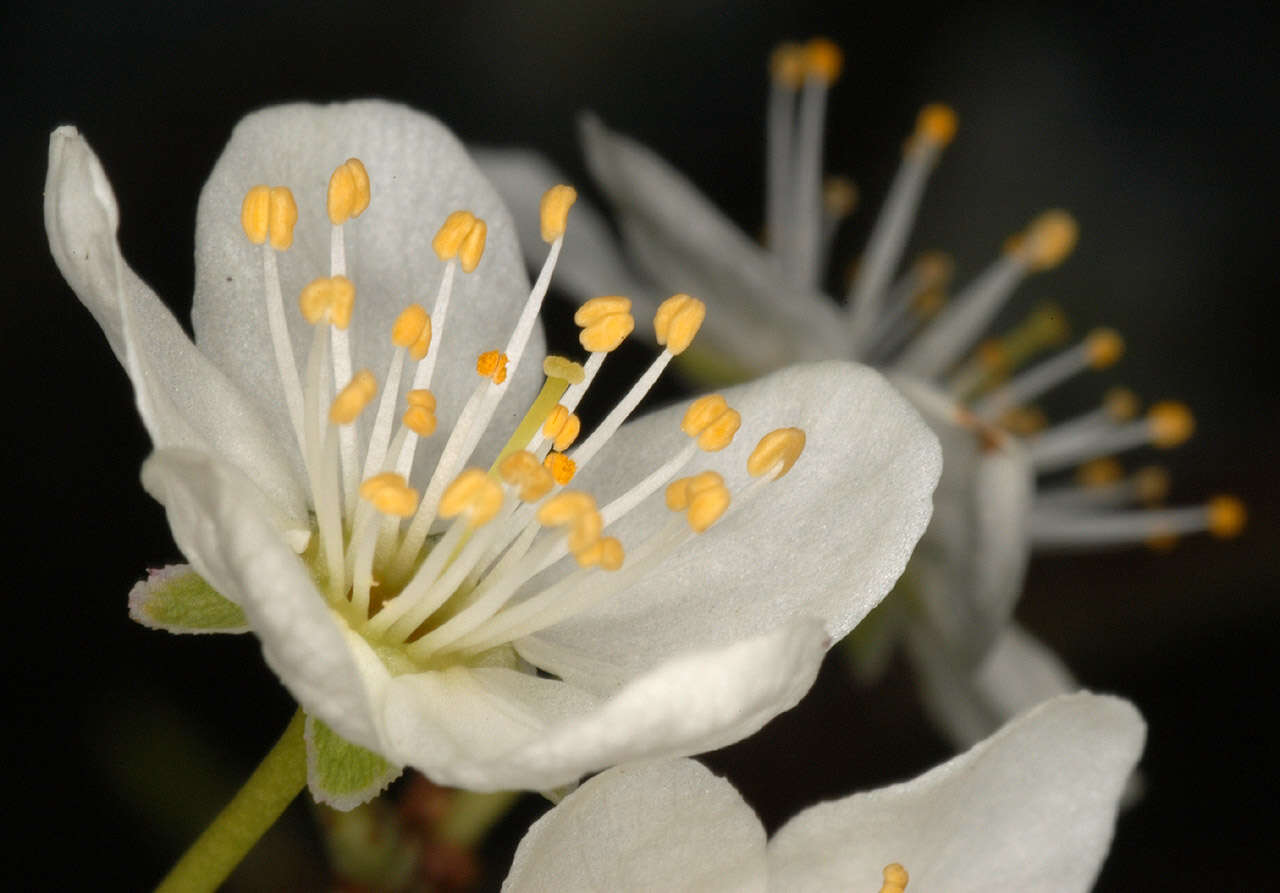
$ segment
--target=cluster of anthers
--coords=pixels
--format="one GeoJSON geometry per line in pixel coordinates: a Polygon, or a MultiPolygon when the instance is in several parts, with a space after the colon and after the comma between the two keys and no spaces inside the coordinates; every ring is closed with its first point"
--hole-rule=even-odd
{"type": "MultiPolygon", "coordinates": [[[[1036,474],[1049,474],[1078,465],[1077,482],[1037,488],[1030,528],[1032,544],[1043,548],[1084,547],[1145,541],[1156,546],[1169,546],[1178,536],[1204,530],[1220,538],[1238,535],[1245,523],[1245,506],[1234,496],[1218,496],[1201,505],[1161,509],[1169,477],[1160,467],[1145,467],[1128,476],[1111,455],[1143,446],[1173,448],[1191,436],[1195,425],[1188,407],[1175,400],[1156,401],[1140,419],[1138,399],[1125,389],[1109,391],[1100,408],[1050,426],[1033,401],[1079,373],[1111,367],[1123,354],[1123,339],[1111,329],[1094,329],[1074,345],[1062,348],[1070,333],[1060,308],[1045,303],[1003,336],[980,339],[1000,309],[1027,275],[1056,267],[1073,251],[1079,234],[1075,219],[1064,210],[1047,210],[1007,241],[1000,256],[953,297],[946,296],[954,265],[946,254],[928,251],[896,276],[929,177],[958,130],[957,114],[947,105],[932,102],[922,109],[861,257],[849,272],[846,318],[850,357],[932,385],[957,402],[957,421],[991,446],[1009,433],[1024,438],[1036,474]],[[1056,349],[1058,353],[1037,361],[1042,353],[1056,349]]],[[[838,226],[855,208],[858,190],[845,176],[823,177],[822,152],[826,99],[842,68],[842,51],[828,39],[815,38],[805,43],[784,43],[772,53],[767,121],[767,184],[765,210],[767,246],[782,276],[801,289],[820,286],[838,226]]]]}
{"type": "Polygon", "coordinates": [[[243,199],[242,226],[251,242],[262,245],[267,317],[288,411],[309,480],[315,535],[297,538],[297,546],[332,609],[367,640],[393,673],[464,661],[557,623],[628,587],[685,542],[791,468],[804,447],[804,433],[795,427],[776,430],[763,437],[747,462],[751,481],[733,496],[719,473],[710,471],[679,477],[700,452],[719,452],[732,442],[742,419],[718,394],[694,400],[682,420],[689,443],[605,506],[571,483],[631,414],[671,360],[689,346],[706,316],[702,301],[677,294],[660,305],[653,323],[662,352],[587,439],[577,443],[582,423],[574,412],[607,358],[635,328],[627,297],[596,297],[580,307],[575,317],[588,358],[582,364],[554,355],[544,360],[545,385],[490,468],[467,467],[524,353],[557,260],[576,191],[557,184],[541,198],[541,229],[549,253],[506,346],[480,354],[475,367],[480,379],[464,403],[422,491],[409,483],[419,441],[437,433],[436,402],[431,385],[457,270],[474,272],[485,251],[486,223],[464,209],[450,213],[431,243],[444,268],[432,311],[410,302],[388,333],[394,349],[381,383],[368,368],[353,372],[349,328],[359,319],[356,285],[346,276],[344,229],[370,205],[370,178],[363,164],[353,157],[333,171],[326,205],[331,227],[331,273],[308,284],[299,295],[299,310],[315,331],[303,376],[299,375],[287,328],[275,254],[289,249],[299,212],[288,187],[254,186],[243,199]],[[672,519],[628,550],[605,531],[663,486],[672,519]],[[538,592],[521,591],[528,580],[569,554],[578,566],[538,592]],[[376,399],[372,422],[361,437],[358,423],[376,399]]]}

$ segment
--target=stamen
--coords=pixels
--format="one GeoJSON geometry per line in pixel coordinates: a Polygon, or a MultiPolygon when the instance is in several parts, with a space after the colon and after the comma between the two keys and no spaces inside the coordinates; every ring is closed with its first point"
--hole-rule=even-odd
{"type": "Polygon", "coordinates": [[[494,518],[501,506],[503,498],[501,487],[497,484],[482,469],[472,468],[464,471],[446,488],[440,500],[438,514],[447,520],[463,514],[470,527],[474,528],[484,525],[494,518]]]}
{"type": "Polygon", "coordinates": [[[309,324],[316,325],[325,322],[330,323],[335,329],[345,330],[350,323],[354,303],[355,287],[346,276],[319,277],[304,287],[300,295],[299,302],[300,310],[309,324]]]}
{"type": "Polygon", "coordinates": [[[1168,473],[1158,466],[1146,466],[1125,479],[1120,465],[1111,458],[1092,460],[1079,468],[1076,476],[1077,484],[1038,489],[1033,506],[1036,511],[1080,511],[1123,506],[1137,501],[1150,506],[1160,504],[1168,494],[1170,484],[1168,473]]]}
{"type": "Polygon", "coordinates": [[[407,396],[408,408],[402,419],[404,425],[419,437],[430,437],[437,428],[437,420],[435,415],[436,401],[434,396],[430,390],[420,389],[410,391],[407,396]]]}
{"type": "Polygon", "coordinates": [[[697,533],[702,533],[724,514],[730,503],[730,495],[721,475],[713,471],[706,471],[694,476],[678,479],[668,486],[666,492],[666,505],[671,511],[685,511],[690,528],[697,533]]]}
{"type": "Polygon", "coordinates": [[[462,244],[468,234],[477,222],[477,218],[470,212],[465,210],[457,210],[449,214],[433,239],[432,244],[433,249],[441,261],[448,261],[456,259],[462,244]]]}
{"type": "Polygon", "coordinates": [[[767,180],[765,218],[765,228],[769,247],[779,255],[788,232],[787,222],[792,218],[790,202],[793,192],[792,172],[793,162],[792,147],[796,92],[803,83],[806,74],[802,47],[793,43],[784,43],[776,48],[770,58],[770,77],[771,83],[767,113],[767,180]]]}
{"type": "Polygon", "coordinates": [[[629,299],[619,296],[607,296],[590,299],[577,310],[574,317],[575,324],[583,328],[578,337],[583,347],[590,352],[610,352],[616,349],[634,329],[634,319],[630,312],[631,303],[629,299]]]}
{"type": "Polygon", "coordinates": [[[359,415],[377,393],[377,383],[372,373],[365,368],[357,373],[332,402],[329,414],[329,420],[336,425],[345,426],[354,422],[359,415]]]}
{"type": "Polygon", "coordinates": [[[561,453],[567,450],[573,443],[580,432],[581,425],[579,417],[575,414],[570,412],[562,404],[558,404],[548,417],[542,429],[542,434],[544,438],[552,439],[554,450],[561,453]]]}
{"type": "Polygon", "coordinates": [[[571,482],[576,473],[577,465],[574,459],[562,453],[551,452],[544,461],[545,467],[549,470],[558,485],[564,486],[571,482]]]}
{"type": "Polygon", "coordinates": [[[853,180],[844,175],[831,175],[824,178],[822,186],[822,231],[819,255],[815,262],[817,270],[825,270],[828,266],[836,235],[840,225],[844,220],[851,216],[856,207],[858,199],[858,190],[853,180]]]}
{"type": "Polygon", "coordinates": [[[1029,524],[1032,546],[1039,548],[1068,548],[1131,544],[1147,542],[1156,545],[1170,545],[1175,537],[1205,531],[1219,538],[1236,537],[1242,530],[1246,521],[1244,505],[1235,497],[1219,496],[1203,506],[1156,510],[1152,509],[1121,512],[1102,512],[1090,511],[1068,512],[1055,509],[1033,510],[1029,524]]]}
{"type": "Polygon", "coordinates": [[[909,875],[905,868],[898,863],[892,863],[883,868],[883,882],[879,893],[904,893],[909,881],[909,875]]]}
{"type": "Polygon", "coordinates": [[[336,168],[330,178],[327,196],[327,211],[329,219],[334,226],[339,226],[351,218],[360,216],[369,205],[371,196],[369,176],[362,162],[356,158],[350,158],[345,162],[336,168]]]}
{"type": "Polygon", "coordinates": [[[803,287],[811,287],[817,284],[820,274],[818,261],[822,235],[821,184],[826,99],[827,91],[839,76],[843,62],[842,52],[832,41],[822,38],[813,38],[802,49],[805,73],[796,124],[797,132],[791,187],[793,204],[790,216],[790,227],[779,235],[786,238],[787,249],[781,256],[783,271],[792,282],[803,287]]]}
{"type": "Polygon", "coordinates": [[[544,422],[556,408],[573,378],[581,379],[582,367],[562,357],[549,356],[544,360],[543,369],[546,379],[539,393],[495,461],[494,468],[507,456],[519,450],[526,449],[536,454],[544,438],[540,430],[544,422]]]}
{"type": "Polygon", "coordinates": [[[458,260],[463,272],[469,274],[476,269],[483,255],[487,234],[487,224],[481,219],[476,219],[473,225],[463,238],[458,251],[458,260]]]}
{"type": "Polygon", "coordinates": [[[544,242],[553,243],[564,236],[569,210],[576,201],[577,193],[573,187],[561,184],[552,187],[545,192],[540,200],[540,221],[541,235],[544,242]]]}
{"type": "Polygon", "coordinates": [[[537,502],[550,492],[555,485],[552,475],[531,452],[520,450],[509,455],[499,464],[499,472],[503,480],[513,487],[518,487],[519,499],[528,503],[537,502]]]}
{"type": "MultiPolygon", "coordinates": [[[[381,468],[386,459],[388,443],[391,436],[396,400],[399,393],[406,352],[419,361],[425,355],[431,339],[431,320],[425,309],[414,302],[408,305],[393,324],[391,340],[395,348],[390,359],[384,388],[375,417],[366,452],[363,477],[368,478],[381,468]]],[[[427,419],[419,417],[417,421],[420,427],[426,427],[427,419]]],[[[430,428],[434,432],[435,416],[430,414],[430,428]]],[[[406,427],[415,428],[406,422],[406,427]]],[[[434,403],[430,409],[434,413],[434,403]]]]}
{"type": "Polygon", "coordinates": [[[1032,400],[1086,368],[1103,369],[1117,361],[1123,350],[1123,341],[1115,331],[1110,329],[1097,329],[1077,345],[1027,370],[977,403],[972,411],[985,421],[992,421],[1011,408],[1032,400]]]}
{"type": "Polygon", "coordinates": [[[750,476],[759,478],[766,474],[770,474],[770,480],[776,480],[787,474],[802,453],[807,439],[802,429],[792,427],[777,429],[766,434],[759,442],[748,458],[747,469],[750,476]]]}
{"type": "Polygon", "coordinates": [[[855,281],[848,295],[850,342],[856,356],[866,349],[883,305],[884,294],[894,270],[898,265],[917,214],[926,183],[943,149],[954,137],[957,125],[956,115],[950,107],[940,104],[931,104],[924,107],[919,114],[914,134],[908,141],[903,158],[865,248],[855,281]]]}
{"type": "Polygon", "coordinates": [[[1077,233],[1075,221],[1065,212],[1056,210],[1044,213],[1034,220],[1025,235],[1015,240],[1015,245],[965,289],[907,349],[896,367],[922,377],[932,378],[950,367],[986,327],[1019,282],[1031,271],[1047,269],[1062,261],[1074,246],[1077,233]]]}
{"type": "Polygon", "coordinates": [[[506,382],[508,361],[507,355],[497,350],[491,350],[480,354],[477,359],[476,370],[481,377],[488,378],[496,385],[500,385],[506,382]]]}

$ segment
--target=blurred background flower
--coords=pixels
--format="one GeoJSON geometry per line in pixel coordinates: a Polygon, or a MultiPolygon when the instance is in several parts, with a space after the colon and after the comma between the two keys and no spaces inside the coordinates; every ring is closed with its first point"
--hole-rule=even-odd
{"type": "MultiPolygon", "coordinates": [[[[250,640],[171,641],[128,620],[124,599],[141,566],[176,559],[161,510],[137,485],[147,445],[122,377],[105,376],[110,351],[57,274],[45,248],[39,208],[49,130],[73,122],[93,141],[123,197],[121,243],[140,274],[163,295],[191,294],[194,199],[235,122],[248,110],[274,101],[382,95],[433,112],[470,142],[537,146],[585,186],[573,122],[583,107],[661,152],[748,232],[760,224],[767,52],[780,40],[827,33],[845,47],[846,72],[832,94],[826,145],[828,169],[851,174],[862,189],[862,210],[840,232],[836,258],[857,251],[899,159],[898,146],[923,101],[946,100],[959,111],[962,131],[934,175],[910,251],[945,246],[967,280],[1011,232],[1044,206],[1068,206],[1082,224],[1079,249],[1055,274],[1026,285],[1006,324],[1042,298],[1057,299],[1079,331],[1103,322],[1126,334],[1129,352],[1114,374],[1145,397],[1178,396],[1197,412],[1200,434],[1171,458],[1174,502],[1228,490],[1245,496],[1252,522],[1239,541],[1190,538],[1168,555],[1139,550],[1035,559],[1017,618],[1055,648],[1088,686],[1131,696],[1150,723],[1145,798],[1123,818],[1099,888],[1201,889],[1220,882],[1225,865],[1239,888],[1266,886],[1255,856],[1271,840],[1277,792],[1260,723],[1273,698],[1268,659],[1280,628],[1275,551],[1280,486],[1265,457],[1278,432],[1268,327],[1273,319],[1274,113],[1280,81],[1265,14],[1253,7],[1132,4],[1103,13],[1001,2],[892,6],[632,2],[611,7],[530,1],[480,5],[398,3],[361,13],[332,2],[248,8],[15,4],[2,15],[5,76],[3,160],[16,210],[0,239],[10,277],[8,315],[0,334],[13,394],[2,457],[17,485],[8,502],[20,530],[7,541],[9,617],[5,655],[18,783],[7,786],[23,817],[14,873],[41,871],[50,885],[151,884],[276,737],[293,708],[250,640]]],[[[814,800],[912,776],[950,753],[917,708],[908,673],[899,661],[878,689],[857,691],[838,666],[827,666],[810,697],[751,740],[712,756],[771,829],[814,800]]],[[[298,804],[232,881],[242,889],[322,887],[327,869],[308,807],[298,804]]],[[[491,886],[503,875],[516,841],[543,804],[526,799],[481,854],[491,886]]],[[[1099,394],[1092,384],[1058,392],[1045,408],[1060,418],[1091,407],[1099,394]]],[[[569,307],[551,307],[546,318],[562,325],[560,349],[573,345],[569,307]]],[[[652,403],[680,394],[675,380],[652,403]]]]}

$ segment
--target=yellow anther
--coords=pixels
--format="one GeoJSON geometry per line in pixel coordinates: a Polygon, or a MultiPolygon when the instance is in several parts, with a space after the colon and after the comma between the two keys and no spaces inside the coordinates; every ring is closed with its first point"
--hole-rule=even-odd
{"type": "Polygon", "coordinates": [[[563,486],[568,484],[573,478],[576,472],[576,462],[561,452],[550,452],[544,460],[544,464],[551,473],[557,484],[563,486]]]}
{"type": "Polygon", "coordinates": [[[458,210],[449,214],[433,239],[432,247],[441,261],[447,261],[455,258],[458,254],[463,241],[476,222],[476,218],[471,212],[464,210],[458,210]]]}
{"type": "Polygon", "coordinates": [[[803,84],[806,68],[806,61],[804,48],[794,42],[785,42],[775,48],[770,57],[769,68],[771,77],[785,86],[792,88],[797,88],[803,84]]]}
{"type": "Polygon", "coordinates": [[[833,41],[818,36],[807,42],[802,49],[804,65],[807,76],[818,79],[828,87],[838,79],[843,66],[843,52],[833,41]]]}
{"type": "Polygon", "coordinates": [[[823,207],[827,217],[834,219],[842,219],[849,216],[855,209],[858,199],[858,190],[853,180],[846,176],[838,175],[832,175],[824,179],[822,191],[823,207]]]}
{"type": "Polygon", "coordinates": [[[612,572],[620,569],[624,562],[625,555],[622,545],[616,538],[609,537],[598,540],[590,546],[582,550],[575,552],[575,558],[581,567],[599,566],[603,570],[612,572]]]}
{"type": "Polygon", "coordinates": [[[355,158],[351,158],[336,168],[330,178],[327,196],[327,213],[332,224],[340,225],[350,218],[357,217],[368,207],[371,195],[368,174],[362,162],[355,158]]]}
{"type": "Polygon", "coordinates": [[[695,492],[691,484],[690,491],[690,500],[686,517],[691,529],[697,533],[704,532],[722,516],[730,505],[730,493],[722,483],[695,492]]]}
{"type": "Polygon", "coordinates": [[[931,251],[923,254],[916,261],[915,270],[919,280],[919,286],[922,291],[944,288],[950,281],[954,270],[954,262],[951,256],[945,252],[937,251],[931,251]]]}
{"type": "Polygon", "coordinates": [[[408,408],[402,419],[403,425],[421,437],[429,437],[436,431],[437,421],[435,414],[436,400],[432,392],[427,389],[416,389],[408,391],[407,398],[408,408]]]}
{"type": "Polygon", "coordinates": [[[1109,367],[1119,360],[1123,353],[1124,347],[1123,339],[1115,330],[1107,328],[1100,328],[1093,331],[1088,335],[1085,343],[1089,364],[1096,369],[1101,369],[1109,367]]]}
{"type": "Polygon", "coordinates": [[[939,103],[932,103],[923,107],[917,117],[916,126],[913,138],[938,147],[946,147],[954,138],[958,125],[957,115],[950,106],[939,103]]]}
{"type": "Polygon", "coordinates": [[[251,243],[261,245],[266,241],[269,231],[269,218],[270,188],[265,185],[257,185],[248,190],[242,203],[241,216],[242,228],[251,243]]]}
{"type": "Polygon", "coordinates": [[[1092,488],[1104,487],[1115,483],[1123,477],[1124,473],[1123,468],[1118,461],[1110,457],[1101,457],[1082,464],[1077,470],[1075,475],[1078,483],[1085,487],[1092,488]]]}
{"type": "Polygon", "coordinates": [[[1170,478],[1168,472],[1160,466],[1147,466],[1134,473],[1134,485],[1136,494],[1140,501],[1149,504],[1156,504],[1162,502],[1166,497],[1170,488],[1170,478]]]}
{"type": "Polygon", "coordinates": [[[1237,536],[1244,528],[1247,518],[1246,510],[1242,501],[1233,496],[1225,495],[1212,498],[1207,506],[1208,528],[1212,535],[1219,538],[1231,538],[1237,536]]]}
{"type": "Polygon", "coordinates": [[[400,517],[409,517],[416,511],[419,493],[408,485],[402,476],[393,472],[385,472],[368,479],[361,484],[359,491],[361,497],[371,503],[380,513],[400,517]]]}
{"type": "Polygon", "coordinates": [[[891,863],[884,868],[882,873],[883,881],[880,893],[904,893],[909,881],[909,875],[905,868],[899,863],[891,863]]]}
{"type": "Polygon", "coordinates": [[[615,313],[606,316],[582,330],[579,334],[579,340],[584,349],[590,352],[612,352],[633,332],[635,324],[634,317],[629,313],[615,313]]]}
{"type": "Polygon", "coordinates": [[[287,187],[269,187],[257,184],[248,191],[242,203],[241,222],[246,235],[253,244],[263,244],[269,237],[272,248],[278,251],[285,251],[292,245],[294,227],[297,219],[297,207],[291,192],[287,187]]]}
{"type": "Polygon", "coordinates": [[[469,527],[479,527],[493,519],[501,507],[503,496],[501,487],[482,470],[477,468],[469,468],[461,473],[445,490],[440,500],[439,513],[444,518],[452,518],[465,513],[469,527]]]}
{"type": "Polygon", "coordinates": [[[349,326],[353,309],[355,293],[354,284],[344,276],[317,278],[304,287],[299,297],[299,305],[304,318],[313,325],[326,320],[336,327],[344,330],[349,326]]]}
{"type": "Polygon", "coordinates": [[[377,393],[377,383],[373,373],[366,369],[358,371],[332,402],[329,417],[330,421],[339,425],[352,424],[377,393]]]}
{"type": "Polygon", "coordinates": [[[544,526],[561,526],[569,523],[586,513],[596,511],[596,502],[590,494],[580,490],[565,490],[551,498],[539,508],[536,518],[538,522],[544,526]]]}
{"type": "Polygon", "coordinates": [[[765,435],[759,442],[747,460],[747,470],[751,476],[758,477],[777,468],[774,480],[787,474],[801,454],[805,445],[805,432],[801,429],[792,427],[777,429],[765,435]]]}
{"type": "Polygon", "coordinates": [[[623,296],[598,296],[590,299],[578,307],[574,316],[574,323],[580,327],[588,327],[610,315],[621,313],[629,313],[631,308],[631,300],[623,296]]]}
{"type": "Polygon", "coordinates": [[[468,274],[474,271],[478,265],[483,255],[487,233],[487,225],[482,219],[476,219],[470,230],[465,234],[458,251],[458,255],[460,266],[463,272],[468,274]]]}
{"type": "Polygon", "coordinates": [[[1020,437],[1028,437],[1042,431],[1047,425],[1048,421],[1046,415],[1039,407],[1031,406],[1011,408],[1000,419],[1000,426],[1020,437]]]}
{"type": "Polygon", "coordinates": [[[560,184],[552,187],[543,194],[540,201],[540,223],[542,240],[550,244],[563,235],[566,229],[568,212],[577,199],[577,191],[571,186],[560,184]]]}
{"type": "Polygon", "coordinates": [[[520,450],[510,454],[499,463],[498,470],[503,480],[511,486],[520,488],[519,495],[521,500],[527,502],[536,502],[548,493],[554,485],[554,480],[546,467],[541,464],[533,454],[525,450],[520,450]]]}
{"type": "Polygon", "coordinates": [[[477,358],[476,371],[481,377],[490,378],[495,385],[501,385],[506,379],[506,373],[508,358],[504,352],[492,350],[480,354],[477,358]]]}
{"type": "Polygon", "coordinates": [[[569,448],[577,437],[580,431],[580,419],[561,404],[557,404],[544,423],[542,430],[543,436],[553,440],[553,446],[556,451],[563,452],[569,448]]]}
{"type": "Polygon", "coordinates": [[[543,372],[546,377],[560,379],[566,381],[570,384],[578,384],[585,380],[585,371],[581,365],[564,357],[552,355],[545,358],[543,362],[543,372]]]}
{"type": "Polygon", "coordinates": [[[1194,417],[1185,404],[1175,401],[1162,401],[1155,404],[1149,409],[1147,417],[1152,443],[1159,448],[1169,448],[1179,445],[1187,440],[1194,431],[1194,417]]]}
{"type": "MultiPolygon", "coordinates": [[[[400,314],[393,325],[391,336],[392,343],[396,346],[404,348],[411,348],[430,326],[430,318],[425,308],[416,303],[411,303],[400,314]]],[[[430,336],[428,332],[428,341],[430,336]]]]}
{"type": "Polygon", "coordinates": [[[730,409],[724,397],[718,394],[709,394],[694,400],[686,411],[681,423],[681,430],[690,437],[697,437],[713,422],[730,409]]]}
{"type": "Polygon", "coordinates": [[[1140,408],[1140,401],[1134,392],[1126,388],[1120,387],[1108,389],[1103,399],[1103,408],[1107,415],[1114,421],[1128,421],[1136,416],[1140,408]]]}
{"type": "Polygon", "coordinates": [[[683,511],[688,508],[692,500],[698,493],[724,486],[723,478],[719,473],[712,471],[707,471],[691,476],[677,479],[667,486],[665,493],[666,506],[673,511],[683,511]]]}
{"type": "Polygon", "coordinates": [[[297,206],[291,191],[286,187],[271,187],[269,198],[269,239],[272,248],[277,251],[285,251],[292,245],[294,228],[298,218],[297,206]]]}
{"type": "Polygon", "coordinates": [[[588,548],[598,542],[601,536],[603,528],[603,519],[599,511],[593,509],[582,513],[573,519],[567,543],[569,550],[576,553],[588,548]]]}
{"type": "Polygon", "coordinates": [[[679,355],[688,347],[705,318],[706,308],[703,302],[686,294],[676,294],[662,302],[655,315],[654,324],[656,339],[659,345],[663,345],[673,355],[679,355]]]}
{"type": "Polygon", "coordinates": [[[713,452],[721,450],[730,445],[741,424],[741,417],[737,410],[728,409],[718,417],[702,431],[697,440],[697,444],[700,449],[707,452],[713,452]]]}
{"type": "Polygon", "coordinates": [[[936,315],[946,303],[947,296],[942,287],[924,290],[913,299],[913,307],[917,315],[923,319],[929,319],[936,315]]]}
{"type": "Polygon", "coordinates": [[[1011,241],[1010,250],[1021,257],[1033,270],[1047,270],[1060,264],[1073,249],[1078,239],[1078,226],[1074,218],[1066,211],[1056,209],[1045,212],[1036,217],[1022,236],[1011,241]]]}

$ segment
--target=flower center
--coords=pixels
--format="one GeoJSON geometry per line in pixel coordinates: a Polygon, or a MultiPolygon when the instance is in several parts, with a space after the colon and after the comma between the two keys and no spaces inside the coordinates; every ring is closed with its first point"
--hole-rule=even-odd
{"type": "Polygon", "coordinates": [[[682,293],[662,303],[653,320],[658,343],[665,348],[591,434],[575,446],[582,426],[575,410],[607,358],[635,328],[628,298],[602,296],[582,304],[575,316],[587,361],[548,356],[543,365],[544,385],[490,468],[469,465],[524,355],[560,252],[575,190],[555,185],[541,199],[541,230],[549,252],[505,347],[482,352],[475,363],[478,377],[421,490],[410,480],[419,441],[437,435],[436,396],[430,388],[457,272],[472,274],[483,258],[487,224],[465,209],[448,214],[431,244],[444,268],[432,310],[410,303],[391,326],[391,360],[380,381],[370,369],[354,371],[349,328],[360,323],[356,283],[347,277],[344,229],[370,205],[370,179],[364,165],[353,157],[337,167],[330,180],[326,206],[331,226],[330,272],[303,288],[297,306],[314,332],[304,371],[300,376],[288,333],[275,256],[291,246],[299,211],[286,187],[254,186],[243,201],[241,223],[250,241],[263,246],[264,294],[271,337],[290,419],[309,484],[314,531],[301,552],[330,608],[367,641],[393,674],[478,659],[487,652],[549,627],[631,586],[684,544],[788,471],[805,446],[802,430],[778,429],[763,437],[747,461],[751,480],[733,495],[717,471],[680,476],[700,452],[718,452],[731,444],[742,419],[718,394],[693,401],[680,424],[689,441],[603,508],[589,492],[567,486],[621,427],[675,356],[687,349],[706,316],[703,302],[682,293]],[[664,486],[672,518],[627,549],[605,531],[664,486]],[[535,590],[525,584],[570,554],[577,567],[535,590]],[[363,438],[356,423],[376,401],[373,420],[363,438]]]}

